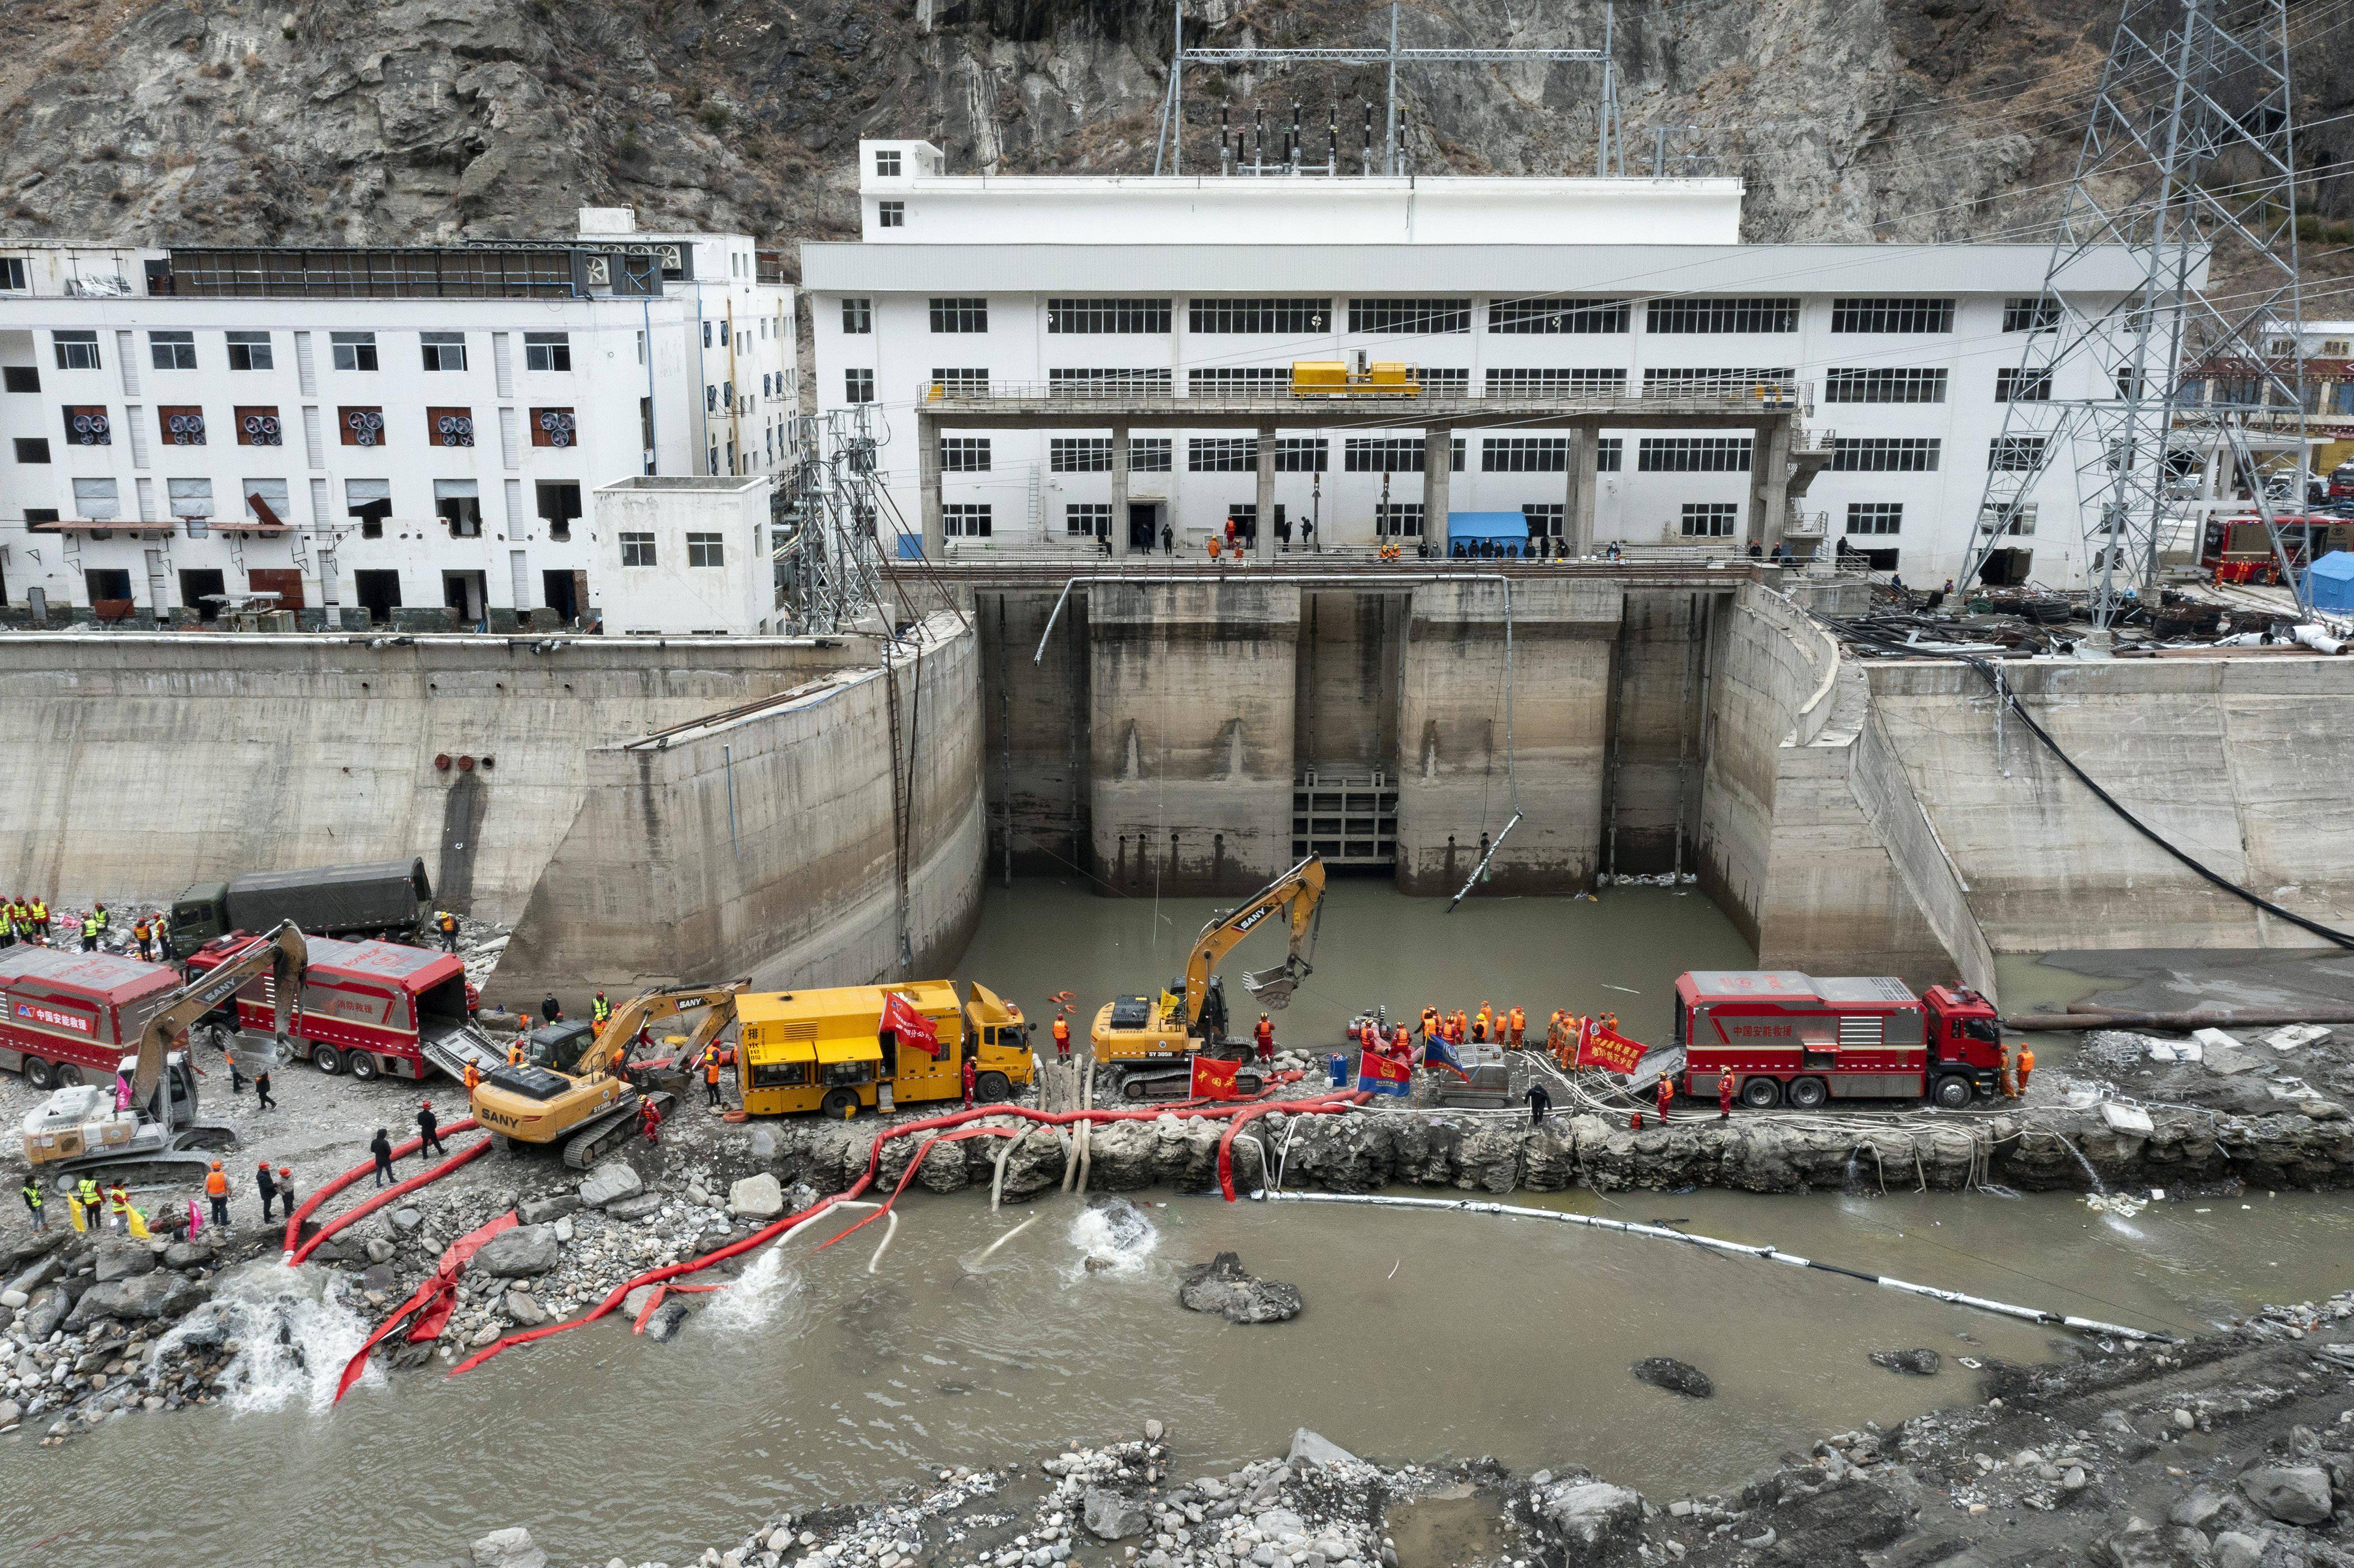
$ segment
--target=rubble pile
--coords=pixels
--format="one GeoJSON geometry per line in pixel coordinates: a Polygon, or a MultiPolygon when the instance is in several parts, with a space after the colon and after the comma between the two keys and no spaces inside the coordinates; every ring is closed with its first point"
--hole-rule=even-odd
{"type": "Polygon", "coordinates": [[[8,1281],[0,1292],[0,1432],[47,1417],[45,1442],[60,1441],[73,1431],[133,1410],[154,1411],[211,1402],[234,1346],[195,1347],[176,1360],[168,1377],[151,1380],[144,1375],[150,1353],[172,1325],[209,1298],[216,1264],[215,1246],[204,1242],[134,1241],[55,1229],[21,1239],[8,1255],[8,1281]]]}

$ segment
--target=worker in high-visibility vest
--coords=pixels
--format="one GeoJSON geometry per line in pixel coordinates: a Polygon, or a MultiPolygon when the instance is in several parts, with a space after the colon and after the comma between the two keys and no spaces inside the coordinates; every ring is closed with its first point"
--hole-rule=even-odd
{"type": "Polygon", "coordinates": [[[720,1085],[721,1049],[716,1041],[706,1046],[704,1055],[703,1068],[708,1104],[711,1108],[721,1108],[725,1103],[720,1085]]]}
{"type": "Polygon", "coordinates": [[[213,1224],[226,1228],[228,1224],[228,1183],[220,1160],[213,1160],[205,1181],[205,1191],[209,1200],[213,1224]]]}
{"type": "Polygon", "coordinates": [[[95,911],[86,912],[80,922],[80,950],[85,952],[93,951],[97,948],[103,926],[95,911]]]}
{"type": "Polygon", "coordinates": [[[464,1087],[470,1098],[478,1087],[481,1081],[481,1073],[475,1062],[470,1058],[464,1063],[462,1077],[464,1087]]]}
{"type": "Polygon", "coordinates": [[[435,919],[435,928],[440,937],[444,952],[455,953],[459,928],[455,916],[447,910],[438,911],[435,919]]]}
{"type": "Polygon", "coordinates": [[[1052,1034],[1058,1061],[1067,1063],[1070,1058],[1070,1032],[1066,1016],[1058,1011],[1053,1022],[1052,1034]]]}
{"type": "Polygon", "coordinates": [[[74,1219],[77,1230],[97,1228],[101,1223],[100,1206],[101,1194],[94,1178],[84,1176],[79,1181],[71,1196],[74,1219]]]}
{"type": "Polygon", "coordinates": [[[51,922],[50,915],[45,900],[37,896],[30,905],[33,927],[38,938],[46,944],[49,937],[51,922]]]}
{"type": "Polygon", "coordinates": [[[1437,1035],[1439,1020],[1437,1010],[1426,1005],[1420,1012],[1420,1027],[1426,1047],[1428,1041],[1437,1035]]]}
{"type": "Polygon", "coordinates": [[[1271,1063],[1274,1052],[1274,1036],[1269,1015],[1263,1012],[1253,1032],[1259,1059],[1263,1063],[1271,1063]]]}
{"type": "Polygon", "coordinates": [[[2018,1081],[2019,1095],[2022,1098],[2026,1097],[2031,1075],[2035,1065],[2034,1057],[2031,1048],[2022,1045],[2019,1054],[2018,1081]]]}
{"type": "Polygon", "coordinates": [[[591,1009],[592,1023],[599,1028],[611,1017],[613,1010],[603,991],[599,991],[595,994],[591,1009]]]}

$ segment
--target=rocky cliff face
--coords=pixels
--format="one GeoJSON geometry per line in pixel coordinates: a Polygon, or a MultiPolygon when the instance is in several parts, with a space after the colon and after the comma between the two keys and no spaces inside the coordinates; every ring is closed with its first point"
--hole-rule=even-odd
{"type": "MultiPolygon", "coordinates": [[[[136,240],[389,241],[563,233],[580,204],[634,204],[647,223],[745,229],[777,243],[854,228],[852,148],[860,135],[927,135],[945,144],[956,169],[1149,171],[1165,86],[1172,21],[1162,0],[19,0],[0,12],[0,233],[136,240]]],[[[1739,174],[1750,183],[1747,226],[1755,239],[1995,237],[2047,212],[2072,163],[2115,14],[2113,0],[1624,0],[1615,18],[1627,165],[1739,174]]],[[[1422,171],[1582,172],[1593,167],[1597,73],[1591,67],[1420,67],[1402,80],[1410,158],[1422,171]]],[[[1220,109],[1239,127],[1262,108],[1279,125],[1302,103],[1319,159],[1327,104],[1337,104],[1344,164],[1356,154],[1363,103],[1382,94],[1379,69],[1308,66],[1281,73],[1189,73],[1188,166],[1214,165],[1220,109]]],[[[1374,45],[1388,10],[1374,0],[1186,0],[1193,41],[1374,45]]],[[[1603,0],[1451,0],[1405,15],[1403,42],[1591,45],[1602,37],[1603,0]]],[[[2354,75],[2317,5],[2300,92],[2316,121],[2354,96],[2354,75]]],[[[2304,139],[2301,163],[2334,165],[2354,125],[2327,124],[2304,139]]],[[[2354,191],[2327,179],[2316,191],[2325,212],[2354,211],[2354,191]]]]}

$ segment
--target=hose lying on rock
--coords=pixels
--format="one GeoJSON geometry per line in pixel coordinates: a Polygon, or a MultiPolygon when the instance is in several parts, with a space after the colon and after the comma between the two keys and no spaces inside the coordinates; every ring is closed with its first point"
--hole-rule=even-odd
{"type": "MultiPolygon", "coordinates": [[[[325,1182],[287,1217],[283,1250],[291,1256],[302,1242],[301,1226],[328,1199],[374,1171],[373,1159],[354,1166],[325,1182]]],[[[391,1157],[395,1160],[417,1153],[422,1147],[422,1136],[403,1141],[393,1148],[391,1157]]],[[[439,1128],[441,1133],[451,1135],[475,1128],[477,1122],[467,1118],[439,1128]]],[[[348,1223],[355,1214],[345,1216],[334,1222],[313,1243],[348,1223]]]]}
{"type": "MultiPolygon", "coordinates": [[[[489,1150],[493,1139],[487,1136],[423,1172],[379,1191],[352,1209],[337,1216],[297,1245],[290,1239],[297,1221],[289,1219],[290,1244],[283,1259],[290,1266],[300,1265],[322,1244],[355,1222],[457,1170],[489,1150]]],[[[471,1118],[452,1124],[445,1130],[452,1134],[472,1128],[476,1125],[471,1118]]],[[[336,1181],[336,1191],[359,1171],[373,1171],[373,1160],[366,1167],[356,1167],[336,1181]]],[[[414,1150],[416,1142],[402,1144],[402,1150],[414,1150]]]]}

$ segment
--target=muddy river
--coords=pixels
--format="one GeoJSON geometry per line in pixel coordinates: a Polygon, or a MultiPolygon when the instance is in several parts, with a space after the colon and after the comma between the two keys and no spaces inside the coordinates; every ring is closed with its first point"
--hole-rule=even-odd
{"type": "MultiPolygon", "coordinates": [[[[2026,1360],[2052,1353],[2048,1331],[1820,1274],[1725,1259],[1670,1244],[1481,1217],[1319,1206],[1269,1207],[1167,1193],[1088,1204],[1049,1197],[1028,1229],[976,1268],[975,1255],[1025,1214],[918,1192],[875,1272],[866,1236],[811,1258],[803,1241],[769,1248],[666,1346],[602,1324],[506,1355],[467,1377],[377,1374],[331,1414],[324,1394],[364,1324],[305,1277],[260,1266],[228,1286],[284,1330],[228,1408],[121,1419],[62,1449],[39,1449],[29,1433],[0,1440],[0,1566],[98,1558],[188,1564],[448,1564],[483,1530],[526,1523],[556,1562],[693,1558],[779,1510],[876,1496],[925,1465],[1000,1462],[1165,1421],[1185,1469],[1267,1454],[1305,1424],[1368,1456],[1401,1459],[1492,1455],[1518,1467],[1574,1461],[1662,1495],[1733,1482],[1818,1433],[1893,1419],[1969,1395],[1966,1358],[2026,1360]],[[1222,1248],[1305,1292],[1307,1313],[1275,1329],[1235,1329],[1174,1306],[1175,1271],[1222,1248]],[[1693,1361],[1715,1380],[1715,1398],[1694,1403],[1632,1381],[1628,1363],[1656,1354],[1693,1361]],[[1946,1358],[1939,1377],[1904,1378],[1870,1364],[1868,1351],[1917,1347],[1946,1358]]],[[[1577,1193],[1519,1198],[1766,1242],[1850,1266],[2138,1325],[2192,1331],[2257,1302],[2311,1298],[2347,1286],[2354,1205],[2305,1196],[2168,1203],[2118,1220],[2067,1197],[1631,1195],[1577,1193]]],[[[1285,1024],[1327,1032],[1367,1002],[1581,1004],[1606,986],[1632,1032],[1664,1028],[1664,989],[1681,968],[1748,962],[1739,937],[1704,899],[1646,888],[1596,903],[1534,900],[1468,905],[1455,916],[1369,884],[1341,884],[1329,902],[1315,973],[1285,1024]]],[[[1044,884],[998,891],[965,969],[1034,1006],[1060,988],[1093,1001],[1173,968],[1206,906],[1111,903],[1044,884]]]]}

